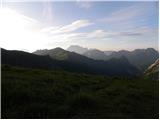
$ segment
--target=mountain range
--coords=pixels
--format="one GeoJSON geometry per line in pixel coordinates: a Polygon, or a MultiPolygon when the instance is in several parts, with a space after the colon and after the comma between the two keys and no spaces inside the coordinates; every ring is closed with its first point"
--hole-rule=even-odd
{"type": "Polygon", "coordinates": [[[119,58],[123,56],[127,58],[129,62],[143,72],[146,69],[156,60],[159,58],[159,52],[152,48],[142,49],[136,49],[133,51],[122,50],[118,51],[102,51],[95,49],[89,49],[78,46],[73,46],[72,46],[67,49],[67,50],[78,53],[81,53],[81,55],[83,55],[89,58],[91,58],[97,60],[108,60],[114,58],[119,58]],[[75,48],[77,47],[77,49],[75,48]],[[77,51],[78,48],[78,52],[77,51]],[[72,49],[73,48],[75,49],[72,49]]]}
{"type": "MultiPolygon", "coordinates": [[[[126,118],[128,119],[133,118],[137,119],[142,118],[148,119],[153,118],[158,118],[159,106],[159,83],[158,79],[159,69],[159,60],[153,61],[145,71],[145,72],[140,71],[135,65],[131,64],[127,58],[123,55],[119,56],[114,51],[107,53],[110,56],[115,54],[118,56],[104,60],[96,60],[77,53],[68,51],[61,48],[38,50],[32,53],[15,50],[7,50],[1,48],[1,59],[2,79],[1,83],[2,89],[2,118],[23,118],[57,119],[72,119],[79,118],[84,119],[88,118],[93,119],[99,118],[104,119],[122,119],[126,118]]],[[[147,57],[154,56],[154,49],[148,49],[144,52],[136,51],[144,60],[139,62],[145,62],[145,59],[151,59],[147,57]],[[145,53],[144,57],[140,54],[145,53]],[[153,51],[151,52],[146,52],[147,51],[153,51]]],[[[104,54],[99,54],[101,51],[93,49],[93,54],[95,50],[97,57],[103,57],[104,54]]],[[[120,51],[121,55],[127,52],[125,51],[120,51]]],[[[90,52],[90,49],[85,52],[90,52]]],[[[129,57],[130,52],[128,52],[129,57]]]]}
{"type": "Polygon", "coordinates": [[[124,57],[123,56],[119,58],[113,58],[109,60],[106,61],[102,60],[95,60],[82,55],[78,54],[74,52],[70,52],[65,50],[61,48],[57,48],[48,50],[47,49],[43,50],[38,50],[32,53],[22,52],[24,51],[9,50],[1,49],[1,53],[2,61],[1,59],[2,64],[7,64],[16,66],[34,68],[38,68],[55,70],[64,70],[72,72],[84,73],[95,74],[99,74],[113,76],[111,75],[126,76],[136,76],[141,73],[140,72],[137,68],[130,64],[128,60],[124,57]]]}
{"type": "Polygon", "coordinates": [[[152,48],[142,49],[137,49],[133,51],[128,51],[124,50],[118,51],[102,51],[95,49],[91,49],[85,48],[78,46],[70,46],[68,51],[58,47],[59,48],[50,49],[38,50],[32,53],[28,53],[23,51],[1,49],[2,60],[2,64],[6,64],[25,67],[34,68],[38,68],[56,70],[64,70],[74,72],[87,73],[92,74],[113,75],[132,76],[136,76],[140,74],[145,70],[158,59],[158,52],[152,48]]]}

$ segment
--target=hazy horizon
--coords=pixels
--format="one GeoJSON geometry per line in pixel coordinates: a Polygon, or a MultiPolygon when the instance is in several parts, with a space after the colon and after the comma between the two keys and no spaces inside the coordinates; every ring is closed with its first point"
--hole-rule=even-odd
{"type": "MultiPolygon", "coordinates": [[[[133,51],[139,49],[148,49],[153,47],[143,48],[138,48],[130,50],[125,49],[113,50],[103,50],[96,48],[91,48],[85,47],[78,45],[70,45],[73,46],[78,46],[83,48],[87,48],[89,50],[94,50],[94,49],[102,51],[117,51],[115,52],[122,51],[123,50],[132,52],[133,51]]],[[[34,50],[35,51],[30,51],[26,49],[8,49],[4,48],[2,49],[11,50],[15,50],[27,52],[31,53],[36,51],[39,50],[46,50],[44,49],[48,50],[57,48],[61,48],[67,51],[69,50],[67,50],[70,46],[66,48],[65,48],[58,46],[57,47],[51,48],[47,49],[49,48],[44,48],[40,49],[42,48],[38,49],[34,50]]],[[[152,48],[154,49],[159,52],[159,49],[152,48]]],[[[1,46],[1,48],[2,48],[2,47],[1,46]]]]}
{"type": "Polygon", "coordinates": [[[130,1],[120,2],[107,1],[95,2],[84,1],[60,2],[55,2],[51,1],[45,2],[11,2],[3,1],[2,7],[0,10],[0,32],[2,33],[0,36],[1,47],[6,49],[19,50],[24,50],[30,52],[32,52],[38,49],[50,49],[58,47],[65,49],[71,45],[77,45],[88,48],[93,48],[105,51],[110,50],[118,51],[121,50],[127,50],[131,51],[135,49],[140,49],[153,48],[159,51],[158,47],[158,1],[128,2],[130,1]]]}

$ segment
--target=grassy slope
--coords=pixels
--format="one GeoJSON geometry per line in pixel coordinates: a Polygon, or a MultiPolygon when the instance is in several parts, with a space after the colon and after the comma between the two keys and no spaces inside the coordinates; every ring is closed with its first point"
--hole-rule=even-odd
{"type": "Polygon", "coordinates": [[[53,71],[37,70],[2,66],[2,118],[158,118],[159,98],[159,90],[158,81],[146,80],[130,80],[114,77],[116,78],[110,78],[102,76],[98,76],[82,74],[78,74],[61,71],[53,71]]]}

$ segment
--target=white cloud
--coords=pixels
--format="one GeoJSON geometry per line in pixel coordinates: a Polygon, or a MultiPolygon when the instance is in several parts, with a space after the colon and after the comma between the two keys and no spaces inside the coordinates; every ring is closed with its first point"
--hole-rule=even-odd
{"type": "Polygon", "coordinates": [[[78,38],[85,37],[85,33],[79,33],[75,31],[81,28],[86,27],[93,24],[93,23],[88,20],[78,20],[76,21],[75,21],[68,25],[60,26],[54,26],[41,29],[41,33],[42,33],[46,34],[49,38],[49,43],[48,41],[47,46],[53,48],[53,47],[57,47],[58,46],[54,46],[57,45],[66,46],[68,42],[72,42],[72,41],[77,39],[78,38]],[[61,44],[64,43],[63,45],[61,44]]]}
{"type": "Polygon", "coordinates": [[[100,38],[107,37],[107,32],[103,30],[96,30],[88,34],[88,37],[95,38],[100,38]]]}
{"type": "Polygon", "coordinates": [[[92,23],[88,20],[78,20],[69,25],[63,26],[65,27],[60,28],[60,31],[67,32],[71,32],[83,27],[86,27],[93,24],[94,23],[92,23]]]}
{"type": "Polygon", "coordinates": [[[42,29],[42,32],[49,32],[51,34],[66,33],[72,32],[81,28],[86,27],[93,24],[93,23],[88,20],[78,20],[76,21],[75,21],[72,23],[71,24],[59,27],[55,26],[57,27],[54,26],[42,29]]]}
{"type": "MultiPolygon", "coordinates": [[[[97,40],[101,41],[109,39],[113,39],[114,40],[118,38],[118,39],[125,38],[130,38],[138,36],[142,36],[144,34],[148,34],[146,33],[145,33],[141,30],[138,31],[136,28],[136,30],[132,30],[132,29],[128,31],[115,31],[99,29],[88,32],[75,32],[75,28],[80,28],[78,27],[74,27],[78,25],[79,27],[79,23],[82,23],[77,21],[75,22],[72,23],[72,24],[60,27],[56,27],[44,28],[42,31],[50,35],[50,44],[55,42],[57,43],[74,42],[72,41],[79,43],[77,42],[84,41],[92,41],[97,40]],[[67,28],[69,29],[66,29],[67,28]]],[[[82,24],[81,27],[83,26],[82,24]]],[[[150,32],[149,30],[148,32],[150,32]]]]}

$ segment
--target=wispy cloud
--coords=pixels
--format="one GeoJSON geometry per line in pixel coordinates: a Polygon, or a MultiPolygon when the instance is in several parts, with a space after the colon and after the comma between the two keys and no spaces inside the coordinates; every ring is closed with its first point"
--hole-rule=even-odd
{"type": "Polygon", "coordinates": [[[65,33],[72,32],[81,28],[86,27],[94,24],[88,20],[78,20],[76,21],[75,21],[68,25],[66,25],[59,27],[52,27],[54,26],[42,29],[42,32],[48,32],[52,34],[65,33]]]}
{"type": "Polygon", "coordinates": [[[150,4],[143,4],[139,3],[141,4],[132,5],[128,7],[122,8],[118,10],[112,12],[107,16],[106,17],[99,20],[100,21],[112,24],[126,24],[133,23],[133,22],[138,20],[139,21],[143,21],[144,23],[144,15],[147,15],[150,8],[151,7],[153,7],[148,5],[150,4]]]}
{"type": "Polygon", "coordinates": [[[65,27],[60,28],[60,31],[67,32],[71,32],[83,27],[86,27],[93,24],[93,23],[88,20],[78,20],[69,25],[63,26],[65,27]]]}
{"type": "Polygon", "coordinates": [[[54,26],[41,29],[41,31],[44,35],[45,34],[49,36],[49,42],[47,43],[48,47],[53,47],[53,44],[55,47],[55,44],[61,45],[59,44],[65,43],[66,46],[67,43],[65,42],[69,42],[68,43],[72,41],[77,39],[78,38],[84,37],[84,33],[80,33],[75,31],[81,28],[87,27],[94,24],[95,23],[90,22],[92,21],[86,20],[77,20],[75,21],[70,24],[62,26],[54,26]]]}
{"type": "Polygon", "coordinates": [[[93,40],[96,39],[100,39],[98,40],[110,38],[114,39],[118,37],[127,37],[140,36],[144,34],[140,31],[138,32],[133,31],[125,32],[127,31],[122,32],[106,30],[98,29],[100,30],[96,30],[83,34],[86,38],[89,38],[93,40]]]}
{"type": "Polygon", "coordinates": [[[122,31],[107,30],[99,29],[87,32],[77,32],[76,30],[80,28],[86,27],[93,24],[93,23],[88,20],[78,20],[71,23],[71,24],[59,27],[54,27],[44,28],[40,31],[47,34],[50,36],[50,43],[59,42],[66,42],[77,41],[77,42],[81,40],[84,41],[89,41],[100,40],[98,41],[110,39],[116,40],[117,38],[120,39],[124,38],[123,39],[127,38],[128,39],[130,38],[144,36],[142,35],[149,34],[155,32],[154,30],[149,28],[150,27],[142,27],[131,29],[126,31],[120,30],[122,31]]]}
{"type": "Polygon", "coordinates": [[[43,8],[42,15],[44,19],[45,17],[46,22],[49,23],[53,23],[54,19],[53,6],[53,4],[51,2],[47,1],[45,2],[43,2],[43,8]]]}
{"type": "Polygon", "coordinates": [[[84,1],[79,1],[81,0],[77,1],[76,3],[80,8],[89,9],[93,6],[93,2],[91,1],[86,1],[88,0],[84,1]]]}

